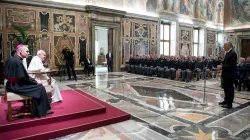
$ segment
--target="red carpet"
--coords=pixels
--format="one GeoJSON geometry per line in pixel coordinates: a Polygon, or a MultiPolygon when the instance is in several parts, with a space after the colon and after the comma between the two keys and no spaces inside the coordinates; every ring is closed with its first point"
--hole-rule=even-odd
{"type": "Polygon", "coordinates": [[[99,100],[81,91],[66,90],[61,92],[64,100],[60,103],[56,103],[51,107],[55,112],[54,114],[43,118],[31,119],[27,118],[14,121],[12,123],[8,123],[5,116],[6,106],[4,110],[4,105],[7,106],[5,103],[1,103],[0,105],[2,112],[0,115],[0,139],[6,140],[11,139],[41,139],[41,140],[59,137],[78,132],[98,127],[127,120],[130,118],[130,115],[99,100]],[[82,114],[79,113],[81,108],[81,112],[86,112],[82,114]],[[106,113],[105,109],[106,107],[106,113]],[[85,111],[82,110],[85,109],[85,111]]]}

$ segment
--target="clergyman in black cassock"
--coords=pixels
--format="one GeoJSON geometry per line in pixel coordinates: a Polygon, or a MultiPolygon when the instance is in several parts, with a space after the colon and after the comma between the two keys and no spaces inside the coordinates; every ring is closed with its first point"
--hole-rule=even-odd
{"type": "MultiPolygon", "coordinates": [[[[24,59],[20,56],[16,55],[14,56],[9,58],[6,63],[5,70],[5,76],[8,81],[6,85],[6,87],[8,92],[13,92],[16,94],[20,94],[25,96],[32,97],[31,113],[31,117],[42,117],[47,115],[45,114],[49,114],[54,113],[49,109],[51,109],[46,92],[45,88],[40,84],[37,83],[33,78],[29,77],[28,73],[27,72],[22,63],[22,59],[24,59]]],[[[24,50],[25,50],[28,54],[28,49],[24,50]]]]}

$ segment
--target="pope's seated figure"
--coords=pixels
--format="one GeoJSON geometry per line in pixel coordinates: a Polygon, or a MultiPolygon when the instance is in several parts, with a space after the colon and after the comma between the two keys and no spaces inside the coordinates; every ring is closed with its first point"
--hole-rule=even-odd
{"type": "MultiPolygon", "coordinates": [[[[45,51],[41,50],[40,49],[37,53],[37,55],[33,57],[30,63],[28,68],[28,72],[45,72],[50,70],[46,68],[45,68],[43,64],[44,59],[45,61],[46,55],[45,51]]],[[[62,101],[62,97],[58,86],[55,79],[51,78],[52,94],[52,103],[62,101]]],[[[44,86],[48,85],[48,81],[49,77],[48,78],[47,74],[30,74],[29,73],[30,77],[35,78],[35,80],[39,83],[44,85],[44,86]]]]}

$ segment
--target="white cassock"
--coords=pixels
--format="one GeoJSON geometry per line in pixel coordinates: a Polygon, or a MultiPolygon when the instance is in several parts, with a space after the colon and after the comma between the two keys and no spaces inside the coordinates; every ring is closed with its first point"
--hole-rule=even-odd
{"type": "MultiPolygon", "coordinates": [[[[43,66],[43,64],[41,60],[38,56],[34,56],[31,61],[28,68],[28,71],[44,71],[48,70],[43,66]]],[[[52,94],[52,103],[55,102],[61,101],[62,99],[62,97],[58,86],[55,79],[51,78],[52,94]]],[[[29,74],[30,76],[31,77],[37,80],[38,83],[42,83],[44,86],[48,85],[48,81],[46,81],[50,78],[46,75],[48,74],[29,74]]]]}

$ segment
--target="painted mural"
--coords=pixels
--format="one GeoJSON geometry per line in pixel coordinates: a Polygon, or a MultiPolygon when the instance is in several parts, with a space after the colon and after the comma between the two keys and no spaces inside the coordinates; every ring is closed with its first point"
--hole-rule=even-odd
{"type": "Polygon", "coordinates": [[[189,0],[180,0],[180,14],[189,15],[191,14],[191,5],[189,0]]]}
{"type": "Polygon", "coordinates": [[[149,13],[156,13],[157,5],[157,0],[147,0],[146,7],[146,11],[149,13]]]}
{"type": "Polygon", "coordinates": [[[195,8],[194,17],[200,19],[205,19],[205,14],[206,8],[205,8],[207,5],[207,0],[196,0],[195,3],[195,8]]]}
{"type": "Polygon", "coordinates": [[[55,14],[54,12],[53,16],[54,22],[54,32],[66,32],[75,33],[75,16],[71,15],[59,14],[55,14]]]}
{"type": "Polygon", "coordinates": [[[206,17],[208,21],[213,21],[214,17],[215,9],[215,2],[217,1],[213,0],[208,0],[207,9],[206,13],[208,13],[206,15],[208,16],[206,17]]]}
{"type": "Polygon", "coordinates": [[[240,24],[244,24],[248,23],[249,25],[250,19],[250,0],[230,0],[230,7],[231,15],[230,19],[231,24],[235,25],[240,24]]]}
{"type": "MultiPolygon", "coordinates": [[[[82,5],[91,5],[103,7],[120,10],[126,11],[132,13],[149,15],[157,15],[157,11],[166,12],[171,12],[188,16],[191,18],[195,18],[205,20],[212,21],[223,24],[224,10],[224,2],[223,2],[218,6],[217,2],[219,1],[215,0],[66,0],[62,1],[56,0],[50,0],[53,1],[67,3],[82,5]],[[217,21],[215,20],[217,17],[217,21]]],[[[244,1],[244,0],[234,0],[236,1],[244,1]]],[[[243,6],[247,7],[247,4],[243,6]]],[[[249,1],[250,0],[246,0],[245,1],[249,1]]]]}
{"type": "Polygon", "coordinates": [[[224,5],[222,2],[218,4],[218,10],[217,15],[218,13],[217,18],[217,23],[223,24],[224,20],[224,5]]]}
{"type": "Polygon", "coordinates": [[[36,28],[36,11],[34,10],[27,10],[15,8],[6,8],[6,24],[8,29],[13,29],[13,25],[18,26],[29,26],[32,27],[28,30],[35,30],[36,28]]]}

